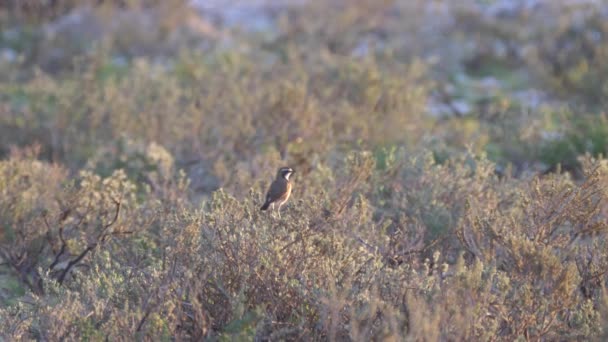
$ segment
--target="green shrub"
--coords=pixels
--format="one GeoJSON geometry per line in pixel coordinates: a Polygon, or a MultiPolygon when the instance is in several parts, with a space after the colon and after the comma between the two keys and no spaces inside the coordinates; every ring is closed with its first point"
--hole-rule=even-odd
{"type": "Polygon", "coordinates": [[[573,169],[579,167],[578,156],[588,153],[594,156],[606,155],[608,146],[608,120],[604,114],[600,115],[576,115],[571,113],[560,120],[560,130],[556,132],[557,137],[553,139],[549,139],[541,145],[540,154],[540,160],[552,166],[560,164],[567,169],[573,169]]]}

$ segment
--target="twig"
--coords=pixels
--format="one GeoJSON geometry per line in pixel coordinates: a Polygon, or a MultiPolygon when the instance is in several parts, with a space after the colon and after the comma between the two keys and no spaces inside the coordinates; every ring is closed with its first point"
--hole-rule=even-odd
{"type": "Polygon", "coordinates": [[[77,264],[81,260],[92,250],[96,247],[97,243],[96,243],[89,245],[78,257],[70,261],[67,266],[62,272],[59,278],[58,279],[58,284],[62,284],[67,274],[73,266],[77,264]]]}

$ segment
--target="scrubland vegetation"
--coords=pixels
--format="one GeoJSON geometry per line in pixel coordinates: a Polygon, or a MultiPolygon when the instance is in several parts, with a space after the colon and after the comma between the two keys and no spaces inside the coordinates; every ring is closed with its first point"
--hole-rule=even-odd
{"type": "Polygon", "coordinates": [[[607,249],[608,209],[608,118],[604,112],[608,90],[608,4],[595,1],[317,1],[256,5],[241,2],[200,8],[175,0],[168,2],[113,1],[92,7],[73,1],[53,1],[46,7],[26,6],[31,2],[7,1],[0,13],[0,340],[83,341],[152,340],[555,341],[608,339],[607,249]],[[286,164],[296,169],[293,195],[279,217],[258,209],[277,168],[286,164]]]}

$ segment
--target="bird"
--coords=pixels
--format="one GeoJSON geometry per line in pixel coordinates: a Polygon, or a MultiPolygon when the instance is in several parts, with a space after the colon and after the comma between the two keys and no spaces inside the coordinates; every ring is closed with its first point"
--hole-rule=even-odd
{"type": "Polygon", "coordinates": [[[274,212],[275,207],[275,203],[278,207],[279,218],[280,216],[280,210],[282,205],[286,203],[290,196],[292,188],[292,183],[289,178],[295,171],[290,167],[281,167],[277,172],[275,180],[271,184],[267,192],[265,202],[260,209],[261,211],[267,210],[271,205],[274,212]]]}

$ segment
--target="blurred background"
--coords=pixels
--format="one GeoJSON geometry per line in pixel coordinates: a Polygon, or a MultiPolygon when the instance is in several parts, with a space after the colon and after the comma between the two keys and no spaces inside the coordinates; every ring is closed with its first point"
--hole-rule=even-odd
{"type": "Polygon", "coordinates": [[[500,171],[509,166],[516,173],[552,171],[557,165],[577,173],[579,155],[605,153],[608,140],[608,124],[602,110],[608,88],[606,2],[589,0],[422,1],[376,0],[343,1],[339,0],[159,1],[27,1],[7,0],[0,5],[0,153],[7,155],[11,145],[41,144],[43,157],[77,169],[99,160],[99,153],[116,153],[115,144],[147,145],[153,141],[169,151],[203,192],[253,177],[282,160],[307,169],[328,158],[333,147],[363,143],[372,149],[389,146],[421,147],[430,149],[440,158],[460,149],[486,153],[500,171]],[[234,169],[243,174],[230,178],[226,170],[234,169]]]}

